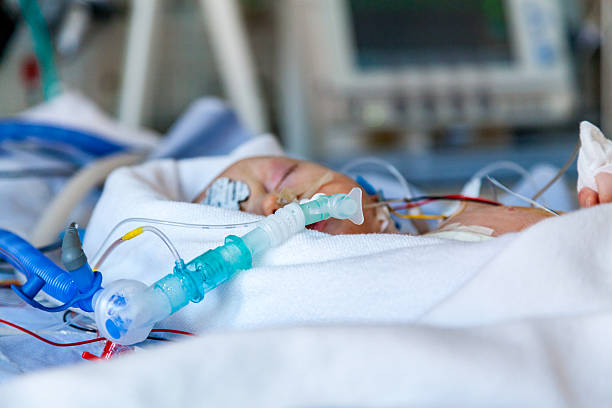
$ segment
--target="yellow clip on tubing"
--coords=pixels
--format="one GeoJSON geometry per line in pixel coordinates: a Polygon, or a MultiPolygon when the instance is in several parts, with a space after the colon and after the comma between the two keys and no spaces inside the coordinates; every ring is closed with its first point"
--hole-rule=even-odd
{"type": "Polygon", "coordinates": [[[121,237],[122,241],[126,241],[131,239],[139,235],[143,232],[143,227],[139,227],[127,233],[123,236],[121,237]]]}

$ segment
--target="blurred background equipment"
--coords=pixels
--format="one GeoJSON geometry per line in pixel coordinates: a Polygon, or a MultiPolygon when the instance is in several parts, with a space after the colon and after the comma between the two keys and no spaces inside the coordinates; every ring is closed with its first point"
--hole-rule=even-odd
{"type": "Polygon", "coordinates": [[[305,0],[172,0],[0,0],[0,117],[15,114],[42,101],[46,66],[35,56],[36,43],[20,10],[24,4],[38,4],[47,26],[63,90],[76,89],[125,124],[140,125],[165,133],[192,102],[205,95],[225,97],[252,133],[270,131],[278,135],[290,153],[339,168],[359,156],[374,156],[387,160],[412,182],[423,184],[462,183],[483,166],[495,160],[511,160],[527,168],[539,161],[561,166],[574,149],[578,122],[585,119],[610,129],[600,111],[610,111],[607,93],[605,53],[606,24],[602,24],[602,13],[610,12],[601,0],[305,0]]]}
{"type": "MultiPolygon", "coordinates": [[[[287,147],[293,152],[336,163],[340,158],[374,151],[387,156],[410,177],[422,171],[395,157],[391,152],[420,156],[428,161],[445,158],[434,153],[450,147],[472,148],[484,145],[501,144],[504,151],[512,147],[513,132],[528,128],[531,133],[572,123],[578,101],[568,41],[568,30],[561,2],[544,0],[410,0],[388,1],[351,0],[337,1],[315,0],[310,1],[292,0],[287,2],[281,22],[286,43],[281,49],[281,60],[283,105],[288,107],[284,118],[287,147]],[[304,109],[290,109],[300,105],[304,109]]],[[[460,167],[471,171],[479,158],[471,153],[460,167]]],[[[435,174],[435,169],[422,169],[428,173],[425,177],[443,178],[457,171],[435,174]]],[[[489,151],[482,155],[481,163],[492,158],[489,151]]],[[[532,161],[533,146],[528,146],[526,154],[532,161]]]]}

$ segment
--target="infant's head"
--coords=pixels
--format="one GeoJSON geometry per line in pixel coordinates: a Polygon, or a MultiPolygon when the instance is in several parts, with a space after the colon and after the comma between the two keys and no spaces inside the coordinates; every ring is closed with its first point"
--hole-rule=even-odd
{"type": "MultiPolygon", "coordinates": [[[[318,193],[329,195],[340,193],[348,193],[353,187],[360,187],[353,179],[323,166],[310,162],[283,157],[254,157],[241,160],[233,164],[216,177],[213,181],[223,177],[236,181],[241,181],[247,184],[250,190],[248,199],[240,203],[241,210],[251,213],[267,216],[286,204],[296,199],[309,198],[318,193]]],[[[365,220],[362,225],[355,225],[347,220],[330,219],[314,225],[313,229],[332,234],[370,233],[381,232],[384,220],[377,216],[376,209],[366,207],[376,201],[375,197],[364,194],[364,212],[365,220]]],[[[206,196],[209,185],[194,201],[201,202],[206,196]]]]}

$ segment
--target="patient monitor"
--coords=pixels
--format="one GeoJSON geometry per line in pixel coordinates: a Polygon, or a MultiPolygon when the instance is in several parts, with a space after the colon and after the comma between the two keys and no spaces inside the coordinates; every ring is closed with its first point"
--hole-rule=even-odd
{"type": "Polygon", "coordinates": [[[282,15],[284,38],[282,65],[284,85],[285,132],[288,136],[289,149],[295,152],[317,156],[320,152],[346,154],[353,150],[364,150],[363,130],[375,128],[391,128],[409,132],[429,130],[459,123],[481,126],[542,126],[566,121],[575,101],[560,4],[552,0],[288,0],[282,15]],[[318,134],[319,140],[304,141],[313,133],[318,134]]]}

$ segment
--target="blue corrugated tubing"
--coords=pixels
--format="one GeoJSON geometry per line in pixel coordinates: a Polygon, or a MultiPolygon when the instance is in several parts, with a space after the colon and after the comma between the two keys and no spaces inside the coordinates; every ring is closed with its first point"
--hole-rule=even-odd
{"type": "Polygon", "coordinates": [[[46,282],[42,289],[49,295],[62,302],[67,302],[73,299],[76,293],[77,289],[76,285],[69,273],[59,267],[29,243],[20,237],[7,230],[0,229],[0,254],[12,265],[27,276],[29,278],[34,274],[39,276],[46,282]]]}
{"type": "Polygon", "coordinates": [[[109,141],[95,134],[90,132],[47,124],[13,120],[0,120],[0,142],[7,140],[19,141],[34,138],[61,143],[75,147],[83,151],[96,156],[104,156],[126,150],[126,146],[109,141]]]}

